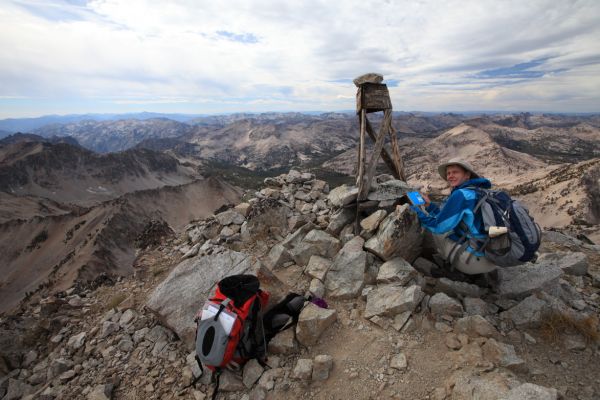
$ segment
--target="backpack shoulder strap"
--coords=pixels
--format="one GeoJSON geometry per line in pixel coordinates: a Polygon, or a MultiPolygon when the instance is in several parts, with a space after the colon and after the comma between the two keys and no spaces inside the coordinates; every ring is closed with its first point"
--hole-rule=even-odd
{"type": "Polygon", "coordinates": [[[474,186],[469,186],[462,189],[469,189],[475,191],[479,197],[480,197],[473,210],[474,214],[478,212],[479,210],[488,199],[490,199],[490,190],[474,186]]]}

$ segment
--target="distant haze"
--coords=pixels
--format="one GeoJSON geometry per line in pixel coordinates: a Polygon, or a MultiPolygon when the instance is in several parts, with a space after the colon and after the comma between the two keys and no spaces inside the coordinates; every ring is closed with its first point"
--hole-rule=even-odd
{"type": "Polygon", "coordinates": [[[298,2],[232,0],[227,2],[80,0],[4,0],[0,6],[0,118],[34,117],[51,114],[126,113],[145,111],[163,113],[207,114],[237,112],[292,111],[322,110],[333,111],[353,109],[355,90],[351,79],[365,72],[382,72],[388,84],[395,110],[448,111],[491,111],[600,112],[600,2],[592,0],[558,2],[547,0],[526,2],[511,0],[390,1],[298,2]]]}

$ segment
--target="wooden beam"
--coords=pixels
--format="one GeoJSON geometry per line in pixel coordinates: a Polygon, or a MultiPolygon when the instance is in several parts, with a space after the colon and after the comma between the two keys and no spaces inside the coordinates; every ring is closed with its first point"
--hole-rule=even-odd
{"type": "MultiPolygon", "coordinates": [[[[392,158],[384,146],[381,153],[382,158],[388,167],[391,171],[393,176],[397,179],[401,179],[399,172],[396,168],[396,166],[392,160],[392,158]]],[[[367,119],[366,124],[366,131],[369,135],[373,141],[376,141],[376,137],[372,127],[369,121],[367,119]]]]}
{"type": "Polygon", "coordinates": [[[366,141],[366,128],[368,121],[366,115],[366,110],[362,109],[359,116],[360,120],[360,133],[358,153],[357,176],[356,186],[360,188],[364,177],[365,167],[366,141]]]}
{"type": "MultiPolygon", "coordinates": [[[[359,150],[357,170],[357,185],[359,193],[363,190],[364,186],[365,159],[366,149],[366,127],[368,123],[365,109],[360,110],[360,133],[359,150]]],[[[356,202],[355,227],[355,233],[357,236],[360,232],[359,218],[360,216],[359,203],[358,196],[356,202]]]]}
{"type": "Polygon", "coordinates": [[[396,133],[393,129],[390,131],[392,148],[395,164],[396,162],[399,173],[400,179],[406,182],[406,177],[405,173],[404,164],[400,152],[396,133]]]}
{"type": "Polygon", "coordinates": [[[390,110],[389,115],[387,111],[384,114],[384,120],[389,120],[390,131],[389,129],[390,137],[390,142],[392,149],[392,153],[393,161],[398,172],[398,176],[399,176],[401,180],[406,181],[403,164],[400,152],[396,133],[392,125],[392,116],[390,110]]]}
{"type": "MultiPolygon", "coordinates": [[[[359,189],[358,200],[365,200],[368,194],[369,189],[371,185],[372,180],[374,176],[377,164],[385,141],[385,137],[388,132],[390,128],[389,120],[385,119],[381,126],[375,142],[375,146],[367,167],[366,170],[366,176],[365,183],[361,191],[359,189]]],[[[385,113],[387,114],[390,110],[386,110],[385,113]]]]}

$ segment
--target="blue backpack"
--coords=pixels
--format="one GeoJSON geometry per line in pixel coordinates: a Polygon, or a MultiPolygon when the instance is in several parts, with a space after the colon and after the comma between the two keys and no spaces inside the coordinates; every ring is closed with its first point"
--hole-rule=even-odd
{"type": "Polygon", "coordinates": [[[479,248],[489,260],[499,266],[508,267],[525,263],[534,259],[541,242],[541,230],[539,226],[530,215],[526,207],[518,201],[511,198],[506,192],[479,188],[468,188],[475,191],[480,198],[473,212],[481,212],[484,227],[489,236],[479,248]]]}

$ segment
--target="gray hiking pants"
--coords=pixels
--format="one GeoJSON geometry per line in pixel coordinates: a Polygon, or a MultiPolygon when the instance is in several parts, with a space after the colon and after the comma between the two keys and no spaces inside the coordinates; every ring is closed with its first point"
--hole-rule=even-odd
{"type": "MultiPolygon", "coordinates": [[[[473,274],[488,273],[499,267],[484,257],[478,257],[466,251],[463,251],[457,258],[454,266],[458,270],[466,274],[473,274]]],[[[456,251],[460,251],[460,246],[455,246],[456,242],[447,237],[449,233],[440,235],[432,234],[437,252],[448,262],[452,262],[456,251]]]]}

